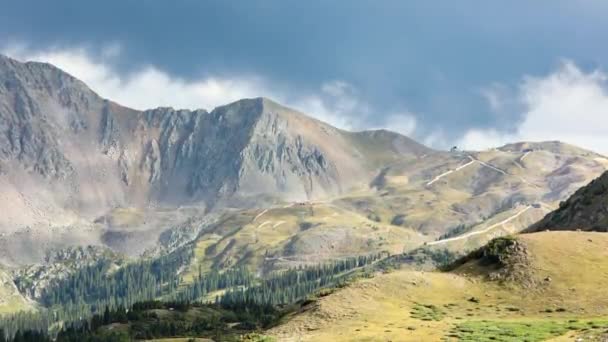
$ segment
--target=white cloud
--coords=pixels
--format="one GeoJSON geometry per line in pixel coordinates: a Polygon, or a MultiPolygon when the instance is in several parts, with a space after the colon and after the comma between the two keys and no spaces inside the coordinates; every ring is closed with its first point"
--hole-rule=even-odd
{"type": "Polygon", "coordinates": [[[369,104],[362,100],[358,90],[353,85],[341,80],[334,80],[324,83],[321,87],[321,92],[303,98],[291,104],[296,108],[304,108],[306,113],[314,113],[323,120],[337,127],[353,130],[378,129],[387,129],[405,135],[413,135],[417,126],[416,118],[414,114],[406,110],[398,111],[378,116],[373,120],[375,112],[369,104]]]}
{"type": "MultiPolygon", "coordinates": [[[[351,130],[360,130],[368,128],[371,110],[369,105],[362,100],[354,86],[342,80],[331,80],[321,85],[317,92],[302,94],[289,94],[270,86],[267,80],[258,76],[218,77],[213,76],[191,80],[174,76],[152,65],[144,66],[136,71],[122,75],[114,66],[113,62],[120,58],[122,47],[117,42],[102,46],[99,57],[94,57],[89,49],[80,47],[72,48],[53,48],[41,50],[33,49],[24,44],[13,44],[0,48],[2,53],[22,61],[37,61],[50,63],[64,70],[84,82],[101,96],[112,100],[126,106],[141,110],[163,106],[192,109],[203,108],[208,110],[244,98],[264,96],[296,109],[339,128],[351,130]]],[[[415,120],[410,113],[388,115],[382,127],[408,134],[412,133],[415,127],[415,120]]]]}
{"type": "MultiPolygon", "coordinates": [[[[340,80],[332,80],[321,85],[319,92],[306,95],[296,95],[290,100],[280,101],[294,108],[296,108],[321,120],[343,129],[354,130],[364,129],[370,112],[369,105],[360,99],[360,97],[355,87],[344,81],[340,80]]],[[[282,98],[278,97],[279,101],[282,98]]]]}
{"type": "Polygon", "coordinates": [[[508,98],[507,89],[505,86],[499,83],[495,83],[487,87],[482,88],[479,92],[485,99],[488,103],[490,107],[493,111],[498,113],[502,111],[505,106],[505,102],[508,98]]]}
{"type": "Polygon", "coordinates": [[[84,82],[103,97],[107,98],[127,106],[140,110],[162,106],[171,106],[179,108],[204,108],[208,109],[243,98],[257,96],[264,88],[260,81],[254,78],[242,79],[232,79],[211,77],[192,81],[173,76],[153,66],[146,66],[135,72],[123,76],[111,65],[111,59],[119,56],[121,48],[116,44],[111,44],[102,50],[102,57],[98,59],[92,58],[88,50],[83,48],[53,49],[41,51],[32,50],[19,46],[12,46],[3,50],[7,55],[20,60],[48,62],[66,71],[84,82]]]}
{"type": "Polygon", "coordinates": [[[510,134],[499,131],[495,129],[479,130],[481,129],[473,129],[466,132],[464,136],[458,141],[457,146],[462,149],[471,150],[481,150],[504,145],[510,142],[529,140],[537,141],[540,139],[525,139],[515,134],[510,134]]]}
{"type": "Polygon", "coordinates": [[[564,61],[556,71],[543,77],[536,77],[528,76],[524,77],[518,88],[517,101],[524,107],[523,119],[517,124],[517,128],[511,132],[500,131],[495,129],[489,130],[474,129],[466,133],[459,143],[462,147],[470,149],[480,149],[515,141],[533,141],[558,140],[573,144],[600,152],[608,152],[608,91],[607,76],[605,72],[601,70],[586,72],[582,70],[571,61],[564,61]]]}
{"type": "Polygon", "coordinates": [[[404,135],[409,136],[413,135],[415,131],[417,126],[417,122],[415,117],[413,113],[407,112],[396,113],[390,114],[384,118],[383,125],[379,128],[383,128],[392,131],[400,133],[404,135]]]}
{"type": "Polygon", "coordinates": [[[432,131],[424,138],[422,142],[427,146],[435,147],[440,148],[449,148],[453,145],[450,145],[447,137],[443,129],[439,128],[432,131]]]}

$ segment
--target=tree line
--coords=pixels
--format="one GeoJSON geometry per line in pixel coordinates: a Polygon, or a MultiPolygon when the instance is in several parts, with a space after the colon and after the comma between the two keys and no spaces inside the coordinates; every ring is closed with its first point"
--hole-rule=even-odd
{"type": "MultiPolygon", "coordinates": [[[[126,322],[137,321],[133,315],[150,309],[149,305],[171,305],[179,310],[181,303],[200,303],[209,293],[219,290],[226,290],[223,295],[218,296],[212,304],[221,309],[237,314],[251,327],[269,324],[277,318],[277,306],[294,303],[305,298],[322,288],[339,285],[353,270],[371,264],[380,259],[380,255],[359,256],[314,266],[301,267],[273,273],[264,279],[257,278],[245,268],[237,268],[221,271],[213,270],[204,274],[200,269],[198,274],[190,284],[183,284],[177,270],[192,259],[191,251],[170,254],[150,261],[141,261],[113,270],[109,261],[102,261],[85,267],[52,285],[43,292],[42,303],[47,307],[35,312],[23,312],[7,316],[0,316],[0,325],[7,337],[24,340],[41,332],[56,336],[59,341],[76,341],[73,336],[96,335],[92,333],[110,321],[126,322]],[[162,297],[167,303],[153,302],[162,297]],[[60,329],[61,323],[66,329],[60,329]]],[[[146,330],[155,336],[169,336],[173,332],[182,334],[189,330],[196,332],[208,329],[219,322],[200,322],[197,326],[175,322],[171,325],[157,324],[130,335],[147,339],[146,330]]],[[[120,341],[120,336],[112,336],[120,341]]]]}
{"type": "Polygon", "coordinates": [[[281,272],[261,281],[260,285],[243,288],[231,288],[222,296],[217,298],[217,302],[224,307],[236,308],[251,305],[259,306],[289,304],[305,298],[319,289],[339,284],[348,275],[348,271],[368,265],[381,258],[380,254],[364,256],[352,257],[330,263],[315,266],[301,267],[281,272]]]}

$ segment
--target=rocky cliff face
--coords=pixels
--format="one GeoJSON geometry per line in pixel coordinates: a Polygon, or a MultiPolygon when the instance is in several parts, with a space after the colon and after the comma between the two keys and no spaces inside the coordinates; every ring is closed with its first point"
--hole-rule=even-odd
{"type": "Polygon", "coordinates": [[[594,231],[600,231],[604,232],[608,231],[608,173],[604,173],[592,182],[576,191],[573,195],[566,200],[560,203],[559,208],[546,215],[543,219],[526,230],[528,232],[535,232],[547,230],[571,230],[594,231]]]}
{"type": "Polygon", "coordinates": [[[115,208],[174,208],[182,206],[195,206],[209,211],[215,208],[262,206],[270,202],[310,200],[340,194],[356,186],[366,185],[380,167],[399,158],[433,152],[401,135],[385,132],[350,133],[342,131],[263,98],[242,100],[213,110],[177,110],[170,108],[159,108],[142,112],[127,108],[100,97],[78,80],[49,64],[20,62],[0,56],[0,207],[9,214],[0,216],[0,232],[7,234],[33,229],[86,225],[115,208]],[[375,145],[382,153],[369,150],[368,145],[375,145]]]}
{"type": "Polygon", "coordinates": [[[23,63],[0,56],[0,233],[0,263],[23,264],[43,261],[48,250],[90,245],[110,246],[115,251],[136,255],[152,251],[174,249],[196,238],[219,250],[232,245],[222,256],[247,251],[252,243],[259,242],[251,254],[252,259],[270,251],[279,262],[283,252],[307,255],[353,253],[391,248],[403,250],[404,239],[409,236],[407,246],[461,229],[479,229],[514,215],[530,206],[510,229],[518,232],[527,221],[536,219],[579,187],[606,170],[608,158],[559,142],[519,143],[481,152],[437,152],[396,133],[384,131],[346,132],[263,98],[241,100],[212,110],[177,110],[167,107],[138,112],[100,97],[80,81],[47,63],[23,63]],[[315,226],[307,226],[314,217],[315,226]]]}

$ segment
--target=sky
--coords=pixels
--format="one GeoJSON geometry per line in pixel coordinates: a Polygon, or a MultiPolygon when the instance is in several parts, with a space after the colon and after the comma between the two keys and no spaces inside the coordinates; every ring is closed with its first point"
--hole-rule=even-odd
{"type": "Polygon", "coordinates": [[[302,1],[278,0],[234,1],[218,0],[192,1],[112,0],[100,1],[64,0],[0,0],[0,53],[23,61],[30,60],[50,62],[81,79],[102,96],[139,110],[165,106],[209,109],[246,97],[267,97],[344,129],[355,130],[382,128],[397,131],[433,147],[483,149],[521,140],[560,140],[608,154],[608,23],[608,2],[603,0],[554,0],[468,1],[314,0],[302,1]]]}

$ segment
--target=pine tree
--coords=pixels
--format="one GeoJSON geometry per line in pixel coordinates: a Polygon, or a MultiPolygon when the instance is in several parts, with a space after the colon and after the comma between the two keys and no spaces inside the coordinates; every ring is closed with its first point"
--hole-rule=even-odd
{"type": "Polygon", "coordinates": [[[103,321],[104,325],[110,324],[111,322],[111,315],[110,311],[109,306],[106,306],[103,317],[103,321]]]}

